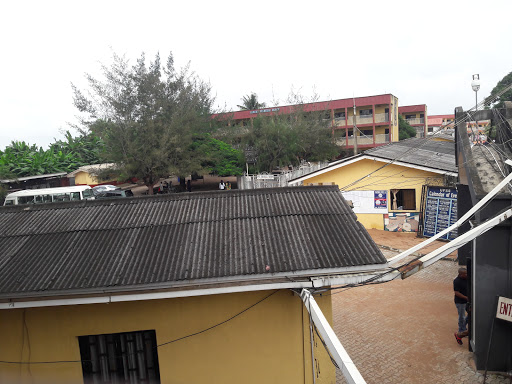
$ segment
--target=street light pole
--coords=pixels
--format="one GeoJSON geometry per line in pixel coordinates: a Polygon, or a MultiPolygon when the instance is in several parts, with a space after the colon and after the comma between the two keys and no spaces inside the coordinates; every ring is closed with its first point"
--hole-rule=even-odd
{"type": "Polygon", "coordinates": [[[471,84],[472,88],[475,93],[475,103],[476,101],[475,107],[475,111],[479,110],[478,109],[478,102],[477,95],[478,91],[480,88],[480,83],[479,74],[475,74],[471,77],[473,77],[472,83],[471,84]]]}

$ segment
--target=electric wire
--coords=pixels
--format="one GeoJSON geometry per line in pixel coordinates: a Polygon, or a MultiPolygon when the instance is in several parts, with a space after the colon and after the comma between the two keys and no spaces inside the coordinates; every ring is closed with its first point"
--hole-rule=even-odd
{"type": "MultiPolygon", "coordinates": [[[[256,306],[264,301],[268,299],[280,290],[275,290],[275,291],[266,296],[253,304],[234,315],[225,320],[214,325],[197,332],[192,333],[157,345],[153,347],[157,349],[163,346],[177,342],[181,340],[196,336],[211,330],[220,326],[238,317],[256,306]]],[[[78,360],[63,360],[27,362],[21,361],[12,361],[0,360],[0,363],[7,364],[34,365],[50,364],[67,363],[75,363],[92,362],[93,360],[82,359],[78,360]]],[[[135,355],[140,352],[134,352],[112,357],[113,358],[121,358],[133,355],[135,355]]]]}
{"type": "Polygon", "coordinates": [[[324,347],[324,348],[328,355],[332,363],[335,367],[335,368],[340,369],[340,368],[335,360],[332,356],[325,342],[319,333],[315,324],[313,322],[313,327],[315,331],[316,334],[324,347]]]}
{"type": "MultiPolygon", "coordinates": [[[[421,143],[415,147],[411,147],[410,149],[390,160],[385,164],[377,169],[357,180],[351,183],[346,186],[340,188],[342,191],[351,186],[358,183],[359,181],[384,168],[390,165],[410,152],[418,149],[422,146],[427,144],[427,142],[434,139],[436,134],[440,134],[442,130],[440,130],[428,137],[421,143]]],[[[470,109],[470,111],[475,107],[475,112],[478,106],[482,107],[489,105],[499,98],[503,94],[510,89],[512,89],[512,84],[497,94],[491,97],[491,96],[485,99],[474,107],[470,109]]],[[[465,117],[456,122],[465,122],[469,117],[465,117]]]]}

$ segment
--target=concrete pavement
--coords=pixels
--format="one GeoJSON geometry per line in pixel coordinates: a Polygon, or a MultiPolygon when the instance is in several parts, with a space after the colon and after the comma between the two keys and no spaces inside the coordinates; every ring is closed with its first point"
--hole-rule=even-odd
{"type": "MultiPolygon", "coordinates": [[[[453,335],[457,328],[457,314],[453,299],[453,288],[452,283],[457,274],[458,264],[452,260],[442,260],[404,280],[396,280],[388,283],[359,287],[339,292],[333,291],[333,323],[335,332],[368,384],[397,383],[429,384],[434,383],[459,383],[470,384],[483,382],[483,373],[475,371],[472,355],[468,350],[467,338],[462,346],[458,345],[453,335]]],[[[487,383],[510,383],[509,378],[498,374],[490,373],[487,378],[487,383]]],[[[337,372],[337,383],[341,384],[346,382],[338,369],[337,372]]],[[[397,253],[385,249],[383,253],[389,258],[397,253]]]]}

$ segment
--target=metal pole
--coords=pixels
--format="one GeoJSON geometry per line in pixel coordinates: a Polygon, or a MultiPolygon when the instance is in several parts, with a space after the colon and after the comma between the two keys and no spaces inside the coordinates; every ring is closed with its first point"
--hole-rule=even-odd
{"type": "Polygon", "coordinates": [[[475,91],[475,103],[476,101],[475,107],[475,111],[478,111],[478,106],[477,95],[478,91],[475,91]]]}
{"type": "Polygon", "coordinates": [[[358,149],[357,138],[357,134],[356,115],[356,110],[355,97],[353,100],[353,135],[354,139],[353,154],[356,155],[357,155],[358,149]]]}

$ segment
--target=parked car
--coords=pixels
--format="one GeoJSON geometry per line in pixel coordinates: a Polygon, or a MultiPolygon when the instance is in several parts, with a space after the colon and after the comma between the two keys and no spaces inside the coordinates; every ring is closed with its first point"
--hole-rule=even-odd
{"type": "Polygon", "coordinates": [[[114,190],[110,190],[99,192],[98,191],[95,195],[96,199],[107,198],[118,198],[129,197],[133,196],[133,192],[130,190],[122,190],[118,188],[118,189],[114,190]]]}
{"type": "Polygon", "coordinates": [[[120,190],[120,188],[116,186],[112,185],[98,185],[92,188],[95,195],[96,195],[103,192],[109,191],[120,190]]]}

